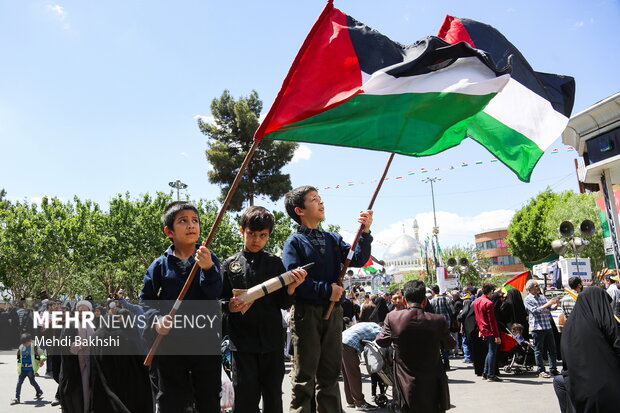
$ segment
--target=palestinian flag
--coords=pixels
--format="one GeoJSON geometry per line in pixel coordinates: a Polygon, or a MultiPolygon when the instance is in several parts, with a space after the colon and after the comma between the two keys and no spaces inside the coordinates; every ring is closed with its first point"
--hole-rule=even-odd
{"type": "Polygon", "coordinates": [[[529,273],[529,271],[525,271],[525,272],[518,274],[506,281],[503,285],[501,290],[506,293],[510,289],[515,288],[522,292],[523,292],[529,273]]]}
{"type": "Polygon", "coordinates": [[[295,59],[271,108],[254,136],[256,142],[262,138],[310,142],[387,151],[416,156],[432,155],[459,144],[467,135],[467,125],[509,81],[508,69],[498,70],[485,53],[475,49],[463,42],[452,45],[437,37],[430,36],[408,46],[397,43],[333,7],[330,0],[310,31],[295,59]]]}
{"type": "Polygon", "coordinates": [[[367,262],[366,262],[362,268],[364,272],[372,274],[374,274],[379,271],[378,270],[378,269],[373,266],[374,265],[372,257],[370,257],[367,262]]]}
{"type": "Polygon", "coordinates": [[[516,173],[523,181],[529,181],[531,172],[543,153],[564,130],[568,122],[573,107],[575,91],[575,83],[572,77],[545,73],[535,72],[523,56],[501,33],[491,26],[472,20],[447,15],[441,27],[438,36],[450,43],[466,42],[473,47],[487,52],[497,66],[512,64],[511,78],[507,85],[474,120],[469,126],[467,134],[484,146],[516,173]]]}

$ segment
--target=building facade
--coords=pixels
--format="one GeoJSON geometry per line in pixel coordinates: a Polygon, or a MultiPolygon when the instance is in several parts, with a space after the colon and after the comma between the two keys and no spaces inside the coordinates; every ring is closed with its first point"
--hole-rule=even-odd
{"type": "Polygon", "coordinates": [[[476,248],[481,251],[483,256],[491,260],[491,266],[488,271],[492,274],[516,274],[527,270],[517,257],[512,256],[508,249],[508,245],[505,240],[508,234],[507,228],[498,228],[475,234],[475,238],[476,248]]]}

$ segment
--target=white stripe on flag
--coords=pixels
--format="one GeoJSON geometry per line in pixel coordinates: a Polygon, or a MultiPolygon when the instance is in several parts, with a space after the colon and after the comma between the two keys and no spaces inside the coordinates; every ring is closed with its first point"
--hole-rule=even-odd
{"type": "Polygon", "coordinates": [[[561,135],[567,124],[569,119],[553,109],[551,103],[518,82],[511,78],[502,91],[492,99],[483,111],[508,127],[517,131],[532,141],[544,151],[561,135]]]}
{"type": "Polygon", "coordinates": [[[363,84],[361,88],[366,94],[377,95],[389,95],[409,93],[425,93],[434,92],[457,93],[472,95],[484,95],[501,91],[510,78],[509,74],[496,77],[494,73],[478,59],[474,57],[460,59],[446,68],[426,74],[396,78],[387,74],[383,70],[375,72],[368,81],[363,84]]]}

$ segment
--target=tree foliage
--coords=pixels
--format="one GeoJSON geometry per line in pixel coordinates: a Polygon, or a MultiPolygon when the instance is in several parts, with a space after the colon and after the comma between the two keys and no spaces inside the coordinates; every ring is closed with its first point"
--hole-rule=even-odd
{"type": "MultiPolygon", "coordinates": [[[[83,201],[76,197],[72,201],[64,202],[56,198],[44,197],[39,205],[33,203],[0,201],[0,281],[14,298],[35,297],[45,294],[51,297],[60,297],[72,295],[89,295],[101,300],[121,288],[125,289],[129,297],[136,297],[141,289],[144,274],[151,261],[161,254],[171,244],[162,231],[161,215],[165,205],[172,201],[170,195],[159,193],[155,196],[145,195],[133,200],[129,194],[115,196],[110,202],[107,211],[103,211],[97,204],[90,201],[83,201]]],[[[226,214],[210,247],[221,260],[238,251],[241,245],[241,238],[232,219],[226,214]]],[[[218,212],[218,206],[213,202],[201,200],[196,203],[201,220],[201,235],[204,239],[218,212]]]]}
{"type": "Polygon", "coordinates": [[[549,189],[547,189],[531,199],[529,203],[516,212],[512,219],[508,228],[508,235],[506,239],[512,254],[517,257],[524,263],[535,262],[547,256],[551,253],[550,243],[554,238],[554,233],[548,231],[546,224],[548,215],[555,207],[559,199],[558,195],[549,189]]]}
{"type": "MultiPolygon", "coordinates": [[[[214,98],[211,104],[211,112],[214,118],[214,124],[207,123],[201,119],[197,120],[199,128],[208,138],[208,148],[205,155],[213,170],[208,172],[209,181],[221,186],[221,200],[224,199],[243,161],[253,142],[253,135],[259,125],[259,117],[262,110],[262,103],[255,90],[248,96],[235,100],[226,89],[218,98],[214,98]]],[[[241,211],[244,201],[253,206],[253,197],[260,194],[265,195],[275,202],[291,189],[290,176],[280,171],[292,158],[297,145],[293,142],[280,142],[263,140],[256,151],[230,204],[230,210],[241,211]]]]}

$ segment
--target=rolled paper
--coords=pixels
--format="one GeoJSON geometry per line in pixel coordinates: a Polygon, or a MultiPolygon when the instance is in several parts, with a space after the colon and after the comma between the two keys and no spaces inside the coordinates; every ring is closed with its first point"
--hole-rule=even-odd
{"type": "MultiPolygon", "coordinates": [[[[292,270],[291,270],[270,279],[247,290],[237,289],[233,289],[233,295],[239,298],[245,303],[253,302],[265,296],[290,284],[295,280],[292,274],[292,270]]],[[[297,269],[307,270],[315,263],[309,263],[297,269]]],[[[246,310],[241,313],[245,313],[246,310]]]]}

